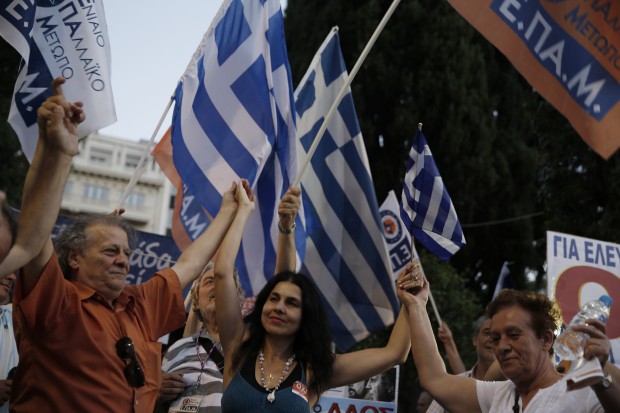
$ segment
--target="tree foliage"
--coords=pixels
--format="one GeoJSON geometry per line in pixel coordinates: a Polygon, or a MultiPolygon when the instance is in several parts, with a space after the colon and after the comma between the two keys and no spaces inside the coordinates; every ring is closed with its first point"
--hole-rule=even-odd
{"type": "MultiPolygon", "coordinates": [[[[620,225],[620,167],[617,153],[607,162],[592,152],[562,116],[546,102],[516,71],[503,55],[478,33],[446,2],[430,0],[412,0],[400,3],[351,86],[379,202],[393,189],[400,193],[406,160],[418,122],[423,122],[423,130],[463,226],[467,244],[449,262],[468,290],[454,291],[451,301],[474,290],[481,309],[490,299],[504,260],[511,262],[511,273],[520,289],[540,290],[545,287],[546,230],[553,230],[615,242],[620,239],[616,230],[620,225]]],[[[331,26],[339,25],[341,45],[347,66],[350,70],[391,2],[386,0],[289,0],[286,12],[285,29],[294,82],[298,82],[331,26]]],[[[442,290],[451,291],[448,281],[426,268],[439,301],[443,301],[442,290]]],[[[467,320],[458,334],[463,333],[471,320],[467,320]]]]}
{"type": "MultiPolygon", "coordinates": [[[[479,300],[475,293],[466,287],[465,282],[450,265],[442,262],[430,254],[422,251],[421,260],[426,273],[432,278],[431,285],[433,297],[439,310],[439,315],[442,320],[447,323],[451,330],[463,361],[466,366],[472,366],[476,360],[476,355],[471,340],[472,325],[481,313],[479,300]]],[[[400,376],[399,411],[409,411],[401,406],[415,405],[416,396],[410,389],[418,388],[417,373],[413,361],[410,356],[406,363],[401,366],[400,376]]],[[[356,345],[352,350],[386,345],[391,332],[391,328],[368,337],[356,345]]],[[[427,309],[436,333],[439,324],[429,302],[427,309]]],[[[437,339],[437,344],[448,367],[448,362],[441,342],[437,339]]]]}
{"type": "MultiPolygon", "coordinates": [[[[495,225],[471,226],[477,224],[532,214],[543,210],[537,196],[537,173],[542,161],[530,116],[537,108],[539,98],[525,83],[502,56],[445,2],[420,0],[401,3],[378,40],[353,84],[353,94],[367,150],[379,203],[391,188],[400,193],[407,155],[417,126],[420,121],[464,228],[468,244],[450,261],[472,288],[482,291],[482,301],[488,300],[504,260],[513,261],[512,269],[520,286],[526,287],[526,269],[542,272],[543,258],[531,247],[540,235],[543,220],[535,218],[495,225]]],[[[364,0],[353,3],[342,1],[293,1],[288,2],[285,26],[292,70],[296,81],[302,76],[316,49],[334,24],[340,27],[341,43],[347,66],[351,68],[390,3],[386,1],[364,0]]]]}

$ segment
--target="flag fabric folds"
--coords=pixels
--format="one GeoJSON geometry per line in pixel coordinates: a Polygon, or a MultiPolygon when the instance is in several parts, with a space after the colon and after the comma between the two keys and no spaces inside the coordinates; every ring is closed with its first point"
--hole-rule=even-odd
{"type": "Polygon", "coordinates": [[[172,237],[181,251],[183,251],[201,234],[205,231],[212,219],[184,184],[178,174],[173,162],[172,158],[171,129],[169,128],[151,153],[176,190],[174,201],[174,208],[172,216],[172,237]]]}
{"type": "Polygon", "coordinates": [[[53,2],[15,1],[5,3],[0,10],[0,35],[19,52],[23,59],[23,64],[17,78],[8,119],[19,138],[26,157],[32,159],[38,138],[37,109],[52,93],[51,84],[55,77],[62,76],[68,79],[62,89],[69,101],[82,101],[89,110],[86,119],[78,128],[78,134],[82,136],[114,123],[116,119],[110,77],[110,63],[109,40],[102,1],[76,2],[53,2]]]}
{"type": "MultiPolygon", "coordinates": [[[[302,272],[309,274],[320,290],[325,300],[335,343],[340,349],[346,349],[373,332],[392,323],[398,307],[387,251],[383,238],[377,204],[367,157],[350,90],[339,106],[301,180],[307,232],[306,249],[302,272]]],[[[348,76],[340,48],[336,27],[324,41],[295,92],[297,115],[297,130],[300,146],[300,156],[306,155],[323,120],[348,76]]]]}
{"type": "MultiPolygon", "coordinates": [[[[257,197],[257,209],[248,222],[236,263],[244,289],[249,294],[255,294],[274,273],[277,236],[277,205],[297,173],[297,151],[295,139],[295,120],[292,84],[284,37],[282,13],[279,0],[227,0],[222,5],[193,56],[177,87],[171,132],[174,164],[185,186],[183,197],[193,196],[211,216],[217,215],[223,193],[230,188],[232,182],[244,178],[248,179],[257,197]]],[[[300,213],[298,217],[296,236],[298,250],[303,252],[304,232],[300,213]]]]}
{"type": "Polygon", "coordinates": [[[455,209],[432,156],[430,149],[421,130],[417,130],[409,156],[402,194],[401,217],[409,232],[428,249],[442,260],[447,260],[459,250],[466,242],[455,209]]]}

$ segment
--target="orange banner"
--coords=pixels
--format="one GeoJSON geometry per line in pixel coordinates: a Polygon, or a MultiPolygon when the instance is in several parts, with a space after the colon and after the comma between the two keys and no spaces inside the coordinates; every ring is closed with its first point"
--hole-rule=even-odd
{"type": "Polygon", "coordinates": [[[537,91],[567,118],[585,142],[604,158],[609,158],[620,146],[620,1],[614,0],[448,0],[451,5],[471,24],[503,53],[537,91]]]}
{"type": "Polygon", "coordinates": [[[152,155],[177,190],[175,198],[174,209],[172,220],[172,237],[180,250],[183,251],[207,228],[212,218],[204,208],[202,208],[192,195],[186,193],[187,188],[183,183],[174,165],[172,154],[173,150],[171,139],[171,130],[169,127],[160,141],[152,151],[152,155]]]}

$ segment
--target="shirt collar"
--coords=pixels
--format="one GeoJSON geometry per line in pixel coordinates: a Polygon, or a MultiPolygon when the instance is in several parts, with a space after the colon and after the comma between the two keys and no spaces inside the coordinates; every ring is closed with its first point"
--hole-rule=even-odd
{"type": "MultiPolygon", "coordinates": [[[[108,304],[107,300],[99,293],[95,290],[81,283],[73,282],[77,289],[79,300],[84,301],[91,299],[98,301],[102,303],[108,304]]],[[[114,300],[114,305],[116,309],[127,309],[128,311],[132,311],[134,307],[135,303],[135,297],[131,294],[124,288],[121,292],[119,296],[114,300]]]]}

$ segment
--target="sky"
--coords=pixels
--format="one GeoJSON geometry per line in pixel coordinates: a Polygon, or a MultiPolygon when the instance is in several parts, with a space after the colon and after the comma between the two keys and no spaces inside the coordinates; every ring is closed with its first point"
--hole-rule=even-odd
{"type": "MultiPolygon", "coordinates": [[[[116,123],[101,130],[101,133],[131,140],[150,139],[179,79],[221,4],[221,0],[187,0],[169,1],[135,0],[128,1],[116,0],[109,0],[104,3],[109,38],[112,63],[112,83],[117,119],[116,123]]],[[[162,126],[158,136],[162,135],[170,124],[171,109],[166,122],[162,126]]]]}
{"type": "MultiPolygon", "coordinates": [[[[101,133],[131,140],[150,139],[180,78],[188,64],[191,57],[222,3],[222,0],[187,0],[165,1],[141,0],[106,0],[104,4],[109,38],[112,63],[112,85],[118,122],[101,130],[101,133]]],[[[161,136],[169,126],[172,112],[172,107],[157,136],[161,136]]],[[[282,1],[284,8],[287,1],[282,1]]]]}

